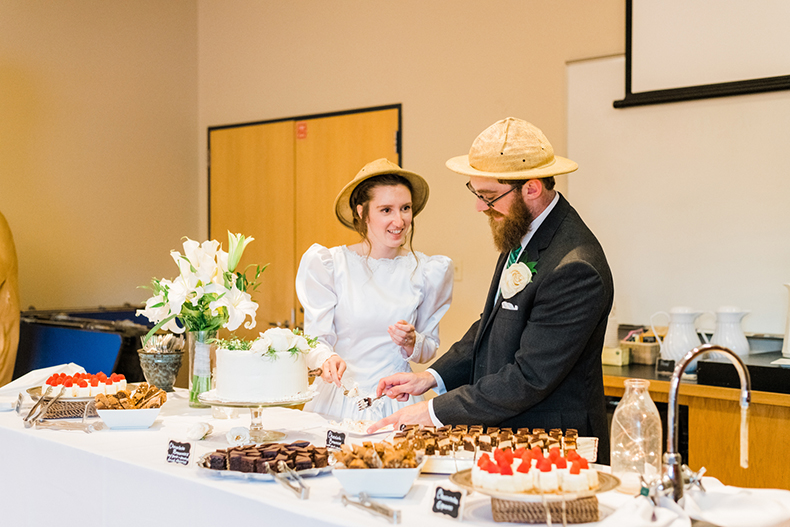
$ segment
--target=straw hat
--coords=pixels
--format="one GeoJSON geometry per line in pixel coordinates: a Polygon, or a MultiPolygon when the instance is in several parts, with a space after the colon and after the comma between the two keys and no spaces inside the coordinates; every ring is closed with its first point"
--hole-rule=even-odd
{"type": "Polygon", "coordinates": [[[468,155],[460,156],[449,159],[445,164],[449,169],[462,175],[488,177],[500,179],[524,179],[543,178],[577,171],[578,165],[569,159],[554,155],[553,148],[541,130],[530,123],[519,119],[509,117],[495,123],[482,132],[473,142],[468,155]]]}
{"type": "Polygon", "coordinates": [[[410,182],[412,189],[412,212],[415,217],[425,206],[429,196],[429,185],[420,175],[403,169],[385,158],[381,158],[366,164],[357,174],[340,192],[334,201],[336,216],[344,226],[354,230],[353,217],[350,202],[351,195],[358,185],[369,178],[381,175],[392,174],[402,176],[410,182]]]}

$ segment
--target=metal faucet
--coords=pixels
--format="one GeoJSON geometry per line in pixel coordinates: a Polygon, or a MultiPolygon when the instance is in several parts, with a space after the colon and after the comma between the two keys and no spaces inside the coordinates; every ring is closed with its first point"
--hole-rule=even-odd
{"type": "Polygon", "coordinates": [[[681,456],[678,452],[678,393],[681,377],[687,366],[699,355],[707,352],[716,351],[723,352],[736,368],[739,375],[741,387],[740,405],[741,410],[740,449],[740,466],[748,469],[748,408],[750,400],[751,383],[748,370],[740,357],[728,348],[717,345],[706,344],[695,348],[690,351],[682,358],[673,371],[669,393],[667,449],[664,455],[664,474],[662,480],[659,484],[660,490],[667,495],[671,494],[676,503],[683,497],[684,487],[689,481],[702,487],[700,482],[704,468],[695,474],[685,465],[681,466],[682,461],[681,456]]]}

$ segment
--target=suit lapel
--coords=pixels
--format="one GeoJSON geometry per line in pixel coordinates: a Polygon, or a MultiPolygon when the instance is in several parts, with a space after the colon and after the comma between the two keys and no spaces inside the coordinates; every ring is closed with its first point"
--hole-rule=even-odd
{"type": "MultiPolygon", "coordinates": [[[[520,261],[525,261],[524,256],[528,254],[533,261],[539,262],[541,252],[548,247],[556,233],[560,225],[570,210],[570,205],[566,199],[560,193],[558,202],[546,218],[530,240],[522,254],[520,261]]],[[[541,272],[538,262],[537,272],[541,272]]]]}
{"type": "Polygon", "coordinates": [[[487,325],[500,303],[497,298],[499,287],[500,278],[507,262],[508,254],[504,253],[500,255],[490,287],[483,314],[483,326],[487,325]]]}

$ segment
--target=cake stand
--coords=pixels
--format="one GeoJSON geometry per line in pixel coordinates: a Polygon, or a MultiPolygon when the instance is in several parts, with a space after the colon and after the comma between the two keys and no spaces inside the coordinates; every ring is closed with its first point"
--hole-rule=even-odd
{"type": "Polygon", "coordinates": [[[249,408],[251,416],[250,433],[250,438],[257,443],[263,443],[279,441],[287,436],[286,433],[263,429],[262,416],[263,409],[273,407],[292,407],[304,404],[310,401],[314,398],[316,392],[314,390],[300,393],[290,398],[272,401],[230,401],[219,399],[216,395],[216,390],[211,390],[198,395],[199,402],[212,406],[231,408],[249,408]]]}

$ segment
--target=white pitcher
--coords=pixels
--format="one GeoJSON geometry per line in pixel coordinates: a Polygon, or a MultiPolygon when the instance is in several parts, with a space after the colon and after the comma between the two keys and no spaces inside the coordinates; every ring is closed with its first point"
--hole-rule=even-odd
{"type": "MultiPolygon", "coordinates": [[[[669,313],[661,311],[652,314],[650,321],[653,332],[660,344],[660,358],[677,362],[693,349],[701,344],[700,338],[695,325],[695,320],[703,314],[688,307],[672,307],[669,313]],[[652,320],[658,315],[665,315],[669,320],[669,325],[667,333],[663,340],[658,335],[652,320]]],[[[686,371],[692,371],[696,366],[696,362],[689,365],[686,371]]]]}
{"type": "Polygon", "coordinates": [[[748,341],[742,329],[741,324],[743,317],[750,313],[747,311],[742,311],[738,308],[733,306],[722,306],[717,309],[716,314],[716,326],[710,342],[730,349],[740,356],[747,356],[750,350],[748,341]]]}

